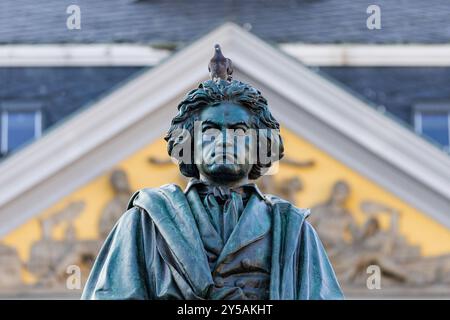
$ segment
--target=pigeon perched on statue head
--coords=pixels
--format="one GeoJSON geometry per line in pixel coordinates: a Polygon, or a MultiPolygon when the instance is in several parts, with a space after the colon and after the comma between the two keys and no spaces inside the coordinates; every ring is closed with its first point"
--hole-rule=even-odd
{"type": "Polygon", "coordinates": [[[223,56],[219,43],[214,46],[215,51],[214,55],[210,61],[208,67],[212,81],[217,81],[222,80],[231,81],[232,77],[233,69],[231,60],[223,56]]]}

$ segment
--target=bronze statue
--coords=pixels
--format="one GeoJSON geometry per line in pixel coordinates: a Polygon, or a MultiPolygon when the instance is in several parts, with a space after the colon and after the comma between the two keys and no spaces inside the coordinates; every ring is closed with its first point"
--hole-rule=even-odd
{"type": "Polygon", "coordinates": [[[165,138],[168,143],[168,154],[177,159],[181,173],[191,179],[185,190],[174,184],[163,185],[159,188],[138,190],[131,198],[126,211],[107,238],[96,260],[83,293],[83,299],[341,299],[343,296],[331,265],[317,234],[306,219],[310,210],[295,207],[291,203],[276,196],[263,194],[252,181],[261,177],[274,162],[282,159],[284,149],[279,130],[279,124],[270,113],[266,100],[258,90],[248,84],[231,79],[231,61],[221,55],[220,46],[215,46],[215,56],[209,66],[212,79],[201,83],[198,88],[189,92],[178,106],[178,111],[165,138]]]}

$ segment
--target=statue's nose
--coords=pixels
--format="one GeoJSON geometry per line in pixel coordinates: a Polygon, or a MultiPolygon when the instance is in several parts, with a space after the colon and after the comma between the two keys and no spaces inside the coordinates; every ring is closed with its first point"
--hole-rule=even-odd
{"type": "Polygon", "coordinates": [[[234,142],[233,135],[228,132],[225,131],[227,130],[223,130],[220,134],[220,136],[215,139],[215,144],[216,148],[222,149],[224,152],[231,151],[234,149],[234,142]]]}
{"type": "Polygon", "coordinates": [[[223,133],[222,132],[221,139],[217,139],[217,144],[222,147],[225,148],[229,147],[233,147],[234,144],[233,137],[231,134],[223,133]]]}

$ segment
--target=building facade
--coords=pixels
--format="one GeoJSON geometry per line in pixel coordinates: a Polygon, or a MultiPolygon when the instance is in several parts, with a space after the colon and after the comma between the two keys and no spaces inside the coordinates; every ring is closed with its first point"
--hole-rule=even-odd
{"type": "MultiPolygon", "coordinates": [[[[448,155],[450,93],[447,84],[450,77],[449,28],[435,28],[443,18],[444,1],[438,1],[421,23],[421,28],[408,22],[416,18],[425,4],[417,2],[404,8],[399,4],[380,2],[382,29],[370,31],[366,24],[368,3],[306,2],[289,1],[270,10],[252,3],[199,10],[203,7],[146,1],[116,2],[78,3],[81,13],[81,30],[66,30],[66,7],[51,0],[41,12],[45,18],[41,28],[30,30],[8,15],[9,23],[0,28],[0,88],[2,159],[0,163],[0,296],[5,297],[79,297],[91,265],[106,235],[123,212],[131,193],[138,189],[173,182],[184,186],[186,182],[166,153],[163,137],[183,95],[208,77],[206,64],[212,53],[213,44],[218,42],[235,64],[235,78],[251,83],[264,93],[275,117],[281,122],[286,151],[277,174],[263,177],[258,183],[265,192],[278,194],[304,208],[312,208],[311,221],[321,236],[345,293],[349,298],[430,297],[448,296],[450,285],[450,162],[448,155]],[[380,274],[381,286],[372,276],[380,274]],[[56,27],[58,19],[64,22],[63,28],[56,27]],[[95,29],[94,16],[101,21],[95,29]]],[[[26,11],[25,2],[13,9],[26,11]]]]}

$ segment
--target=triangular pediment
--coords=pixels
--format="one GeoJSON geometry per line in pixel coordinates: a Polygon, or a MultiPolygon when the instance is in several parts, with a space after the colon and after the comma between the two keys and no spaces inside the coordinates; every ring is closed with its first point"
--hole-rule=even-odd
{"type": "Polygon", "coordinates": [[[269,103],[274,116],[288,129],[312,143],[349,167],[370,179],[411,205],[450,228],[450,158],[402,126],[381,114],[339,86],[234,24],[227,23],[174,54],[155,68],[146,70],[82,112],[56,128],[37,141],[0,163],[0,236],[4,235],[66,195],[112,167],[116,163],[163,135],[176,111],[176,105],[183,95],[208,77],[207,64],[212,54],[213,44],[220,43],[227,57],[232,58],[235,69],[235,78],[251,83],[263,92],[269,103]]]}

